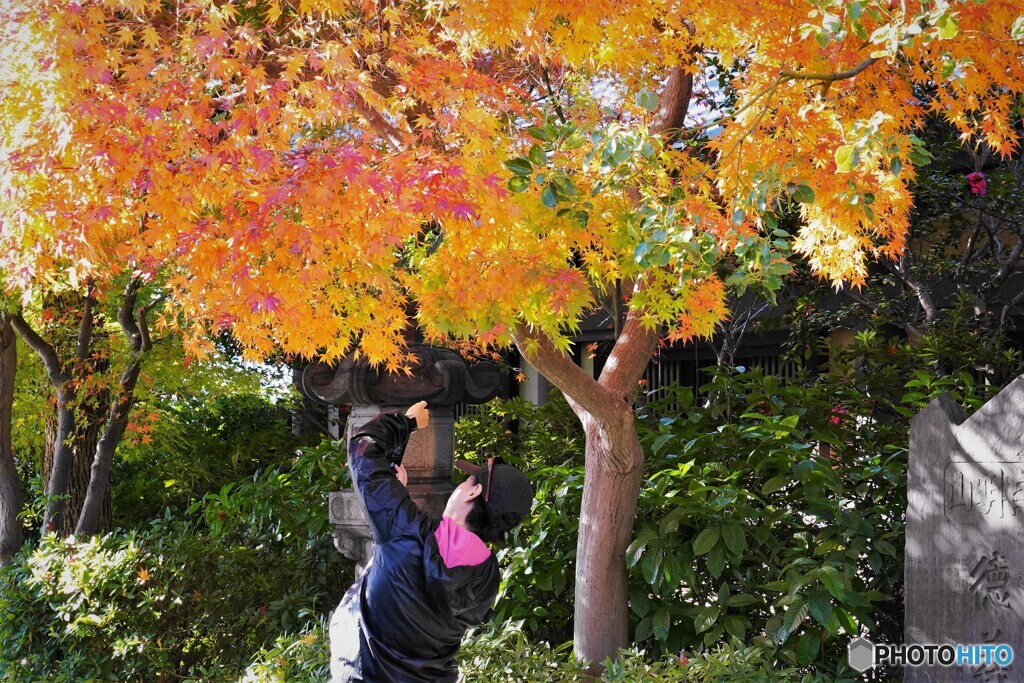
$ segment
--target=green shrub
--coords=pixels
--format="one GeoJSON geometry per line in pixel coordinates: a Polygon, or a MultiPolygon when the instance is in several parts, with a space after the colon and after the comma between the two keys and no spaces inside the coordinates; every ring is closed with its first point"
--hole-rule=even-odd
{"type": "Polygon", "coordinates": [[[223,679],[223,672],[239,667],[247,652],[254,650],[273,627],[261,604],[270,588],[259,580],[262,559],[258,550],[227,546],[200,537],[194,529],[177,522],[156,526],[151,534],[111,534],[82,541],[45,536],[37,547],[20,553],[18,561],[0,572],[0,630],[9,635],[0,644],[0,667],[10,681],[167,681],[181,679],[223,679]]]}
{"type": "Polygon", "coordinates": [[[0,669],[10,681],[235,681],[261,647],[276,648],[273,640],[286,631],[301,632],[335,605],[350,582],[353,567],[333,549],[327,522],[327,492],[339,484],[341,469],[335,449],[328,444],[302,452],[289,467],[269,470],[212,494],[190,508],[184,520],[169,513],[142,529],[79,540],[44,537],[36,547],[26,547],[11,565],[0,571],[0,631],[8,636],[0,643],[0,669]]]}
{"type": "Polygon", "coordinates": [[[159,400],[150,404],[148,416],[140,410],[135,419],[149,423],[150,437],[144,441],[129,439],[120,445],[112,476],[113,519],[117,527],[132,528],[143,525],[169,507],[182,511],[192,501],[220,488],[225,483],[249,477],[260,470],[287,465],[297,449],[309,446],[308,439],[295,438],[291,432],[292,411],[288,401],[245,393],[225,396],[174,397],[173,401],[159,400]]]}
{"type": "Polygon", "coordinates": [[[846,639],[865,625],[873,631],[876,606],[899,591],[899,579],[891,569],[900,565],[902,555],[903,469],[896,451],[860,451],[847,427],[858,423],[852,408],[845,410],[832,392],[796,385],[782,385],[776,378],[753,372],[734,376],[718,375],[710,391],[729,392],[735,419],[696,405],[691,391],[679,390],[647,407],[644,415],[653,421],[641,438],[655,465],[641,492],[636,537],[626,554],[631,571],[631,608],[636,620],[634,640],[671,652],[719,643],[728,636],[767,647],[778,646],[781,659],[793,667],[817,663],[832,670],[844,652],[846,639]],[[664,414],[666,405],[679,406],[680,414],[664,414]]]}
{"type": "Polygon", "coordinates": [[[263,648],[257,653],[243,675],[240,683],[322,683],[329,678],[330,653],[327,620],[309,622],[305,629],[296,635],[283,635],[276,638],[273,643],[263,648]]]}
{"type": "MultiPolygon", "coordinates": [[[[666,388],[638,411],[637,428],[646,454],[646,477],[640,493],[634,541],[628,552],[633,642],[653,654],[703,651],[734,638],[770,652],[775,675],[792,667],[809,676],[843,677],[847,639],[864,631],[894,643],[903,639],[903,530],[906,501],[906,463],[910,419],[943,390],[973,411],[999,389],[973,380],[979,368],[957,364],[940,348],[945,341],[926,339],[914,346],[865,332],[847,350],[834,350],[829,373],[786,381],[755,371],[717,372],[698,398],[689,388],[666,388]]],[[[500,455],[526,466],[538,489],[534,511],[503,553],[504,581],[496,618],[521,621],[530,639],[559,644],[571,638],[576,538],[582,486],[582,432],[561,396],[555,394],[539,409],[519,401],[489,403],[480,415],[462,418],[457,429],[459,456],[480,452],[500,455]]]]}
{"type": "Polygon", "coordinates": [[[648,459],[648,476],[640,495],[635,539],[628,551],[635,642],[667,653],[715,644],[728,636],[776,649],[782,662],[826,675],[844,675],[846,642],[865,630],[882,640],[902,642],[904,521],[906,506],[906,465],[910,419],[943,390],[969,410],[975,410],[999,388],[976,384],[970,366],[956,367],[928,341],[914,347],[865,332],[846,350],[833,350],[830,373],[785,382],[758,372],[715,373],[701,402],[687,389],[668,390],[641,411],[639,429],[648,459]]]}
{"type": "MultiPolygon", "coordinates": [[[[674,656],[657,657],[637,648],[620,651],[616,662],[605,662],[605,670],[599,681],[621,683],[849,683],[855,683],[856,677],[852,675],[822,677],[800,671],[795,667],[778,666],[778,651],[771,646],[745,645],[734,639],[711,650],[684,657],[674,656]]],[[[466,683],[485,683],[491,681],[531,683],[539,682],[562,683],[585,680],[585,667],[574,660],[571,642],[555,647],[545,642],[532,640],[523,629],[524,622],[513,622],[500,626],[493,623],[467,634],[460,653],[460,669],[466,683]]]]}

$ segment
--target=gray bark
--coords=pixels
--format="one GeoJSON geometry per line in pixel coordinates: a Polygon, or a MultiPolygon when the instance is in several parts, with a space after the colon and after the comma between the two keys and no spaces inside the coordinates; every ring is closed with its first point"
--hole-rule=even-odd
{"type": "Polygon", "coordinates": [[[18,516],[22,510],[23,500],[23,492],[12,449],[12,413],[17,362],[16,338],[7,313],[0,313],[0,566],[6,565],[22,546],[23,536],[21,521],[18,516]]]}
{"type": "Polygon", "coordinates": [[[72,386],[70,374],[63,367],[54,348],[48,343],[19,315],[11,318],[12,327],[18,334],[41,358],[57,397],[57,421],[51,470],[46,487],[47,503],[43,521],[43,533],[56,531],[61,524],[66,507],[66,499],[71,477],[73,455],[72,451],[75,426],[74,406],[75,392],[72,386]]]}
{"type": "Polygon", "coordinates": [[[131,409],[135,400],[134,392],[141,368],[141,358],[151,347],[146,319],[147,309],[140,309],[137,314],[134,310],[141,281],[133,280],[127,285],[118,314],[118,320],[132,350],[131,359],[121,376],[118,389],[112,398],[105,429],[96,446],[91,468],[88,486],[75,531],[76,535],[96,534],[104,505],[109,492],[112,463],[115,452],[124,435],[131,409]]]}

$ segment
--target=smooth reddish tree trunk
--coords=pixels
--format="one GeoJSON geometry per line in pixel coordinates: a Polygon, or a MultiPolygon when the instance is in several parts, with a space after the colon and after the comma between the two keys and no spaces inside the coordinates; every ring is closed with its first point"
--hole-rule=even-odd
{"type": "MultiPolygon", "coordinates": [[[[659,340],[659,331],[643,324],[641,310],[631,309],[618,332],[613,349],[598,379],[590,377],[541,333],[519,324],[513,337],[521,355],[563,393],[584,428],[586,437],[584,485],[577,550],[574,626],[574,651],[578,659],[589,662],[589,673],[599,675],[606,659],[616,659],[618,652],[629,644],[628,578],[624,555],[631,540],[644,463],[643,452],[636,431],[632,397],[659,340]]],[[[651,128],[652,133],[668,135],[682,127],[692,94],[693,76],[678,66],[669,76],[660,95],[658,112],[651,128]]],[[[647,287],[642,275],[625,289],[631,296],[647,287]]],[[[639,192],[626,192],[639,200],[639,192]]]]}
{"type": "Polygon", "coordinates": [[[643,453],[632,422],[631,410],[625,420],[610,428],[602,428],[597,421],[586,415],[583,420],[586,437],[587,466],[580,515],[580,534],[578,539],[575,596],[577,617],[573,624],[576,657],[593,663],[595,672],[602,666],[605,657],[612,656],[629,642],[628,578],[625,560],[626,550],[632,539],[637,500],[643,472],[643,453]],[[608,465],[620,461],[626,467],[608,465]]]}
{"type": "Polygon", "coordinates": [[[607,659],[616,659],[618,651],[629,644],[628,579],[624,553],[631,541],[644,460],[636,429],[631,396],[658,341],[658,332],[644,329],[637,316],[630,314],[600,378],[592,379],[544,337],[531,334],[521,327],[516,333],[516,342],[525,356],[527,346],[537,350],[525,358],[562,391],[584,428],[586,437],[584,492],[581,508],[577,554],[574,620],[574,651],[578,659],[589,662],[590,673],[598,675],[607,659]]]}

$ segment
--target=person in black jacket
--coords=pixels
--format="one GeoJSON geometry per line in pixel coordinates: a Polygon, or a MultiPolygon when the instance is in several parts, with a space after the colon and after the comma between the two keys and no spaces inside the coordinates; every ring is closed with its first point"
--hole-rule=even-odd
{"type": "Polygon", "coordinates": [[[441,520],[431,518],[412,501],[406,488],[407,476],[401,461],[410,433],[427,425],[430,416],[425,402],[419,402],[403,414],[383,413],[356,430],[348,444],[349,465],[354,483],[367,509],[374,543],[373,554],[365,572],[346,593],[330,622],[331,682],[455,682],[458,678],[457,653],[466,629],[487,619],[499,587],[499,570],[494,556],[484,541],[497,542],[529,514],[533,497],[533,486],[520,470],[493,457],[481,466],[458,460],[455,465],[470,476],[452,492],[441,520]]]}

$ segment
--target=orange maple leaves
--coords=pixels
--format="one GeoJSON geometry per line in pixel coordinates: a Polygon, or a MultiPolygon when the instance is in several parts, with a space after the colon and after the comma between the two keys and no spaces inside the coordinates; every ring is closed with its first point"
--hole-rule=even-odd
{"type": "MultiPolygon", "coordinates": [[[[525,321],[560,341],[613,282],[642,275],[629,226],[632,198],[602,191],[595,176],[578,175],[580,196],[593,195],[586,227],[541,205],[539,193],[510,194],[502,162],[530,148],[526,129],[544,105],[587,130],[614,115],[626,129],[653,116],[632,102],[640,88],[655,88],[663,68],[684,62],[697,72],[711,68],[705,54],[734,67],[736,100],[707,150],[677,149],[662,160],[686,188],[669,241],[713,235],[723,256],[765,225],[765,214],[798,200],[803,226],[794,245],[825,278],[858,282],[870,256],[891,256],[903,249],[916,153],[910,134],[930,111],[946,118],[970,139],[1007,154],[1019,143],[1010,117],[1024,80],[1021,43],[1011,37],[1018,9],[1005,0],[937,8],[916,3],[859,2],[802,4],[714,0],[686,10],[657,0],[573,3],[472,1],[415,5],[318,1],[221,4],[205,0],[171,6],[152,0],[90,0],[69,4],[25,1],[4,10],[3,56],[8,75],[0,99],[0,217],[0,263],[10,288],[24,293],[59,282],[101,284],[128,272],[163,281],[174,307],[160,324],[185,334],[190,351],[202,354],[209,332],[229,328],[256,357],[278,348],[297,354],[334,356],[359,348],[375,361],[396,359],[413,300],[427,332],[508,342],[507,330],[525,321]]],[[[675,336],[708,334],[726,310],[722,279],[672,258],[652,320],[673,321],[675,336]]],[[[639,190],[652,197],[670,192],[664,173],[639,190]]],[[[655,306],[650,295],[630,304],[655,306]]]]}

